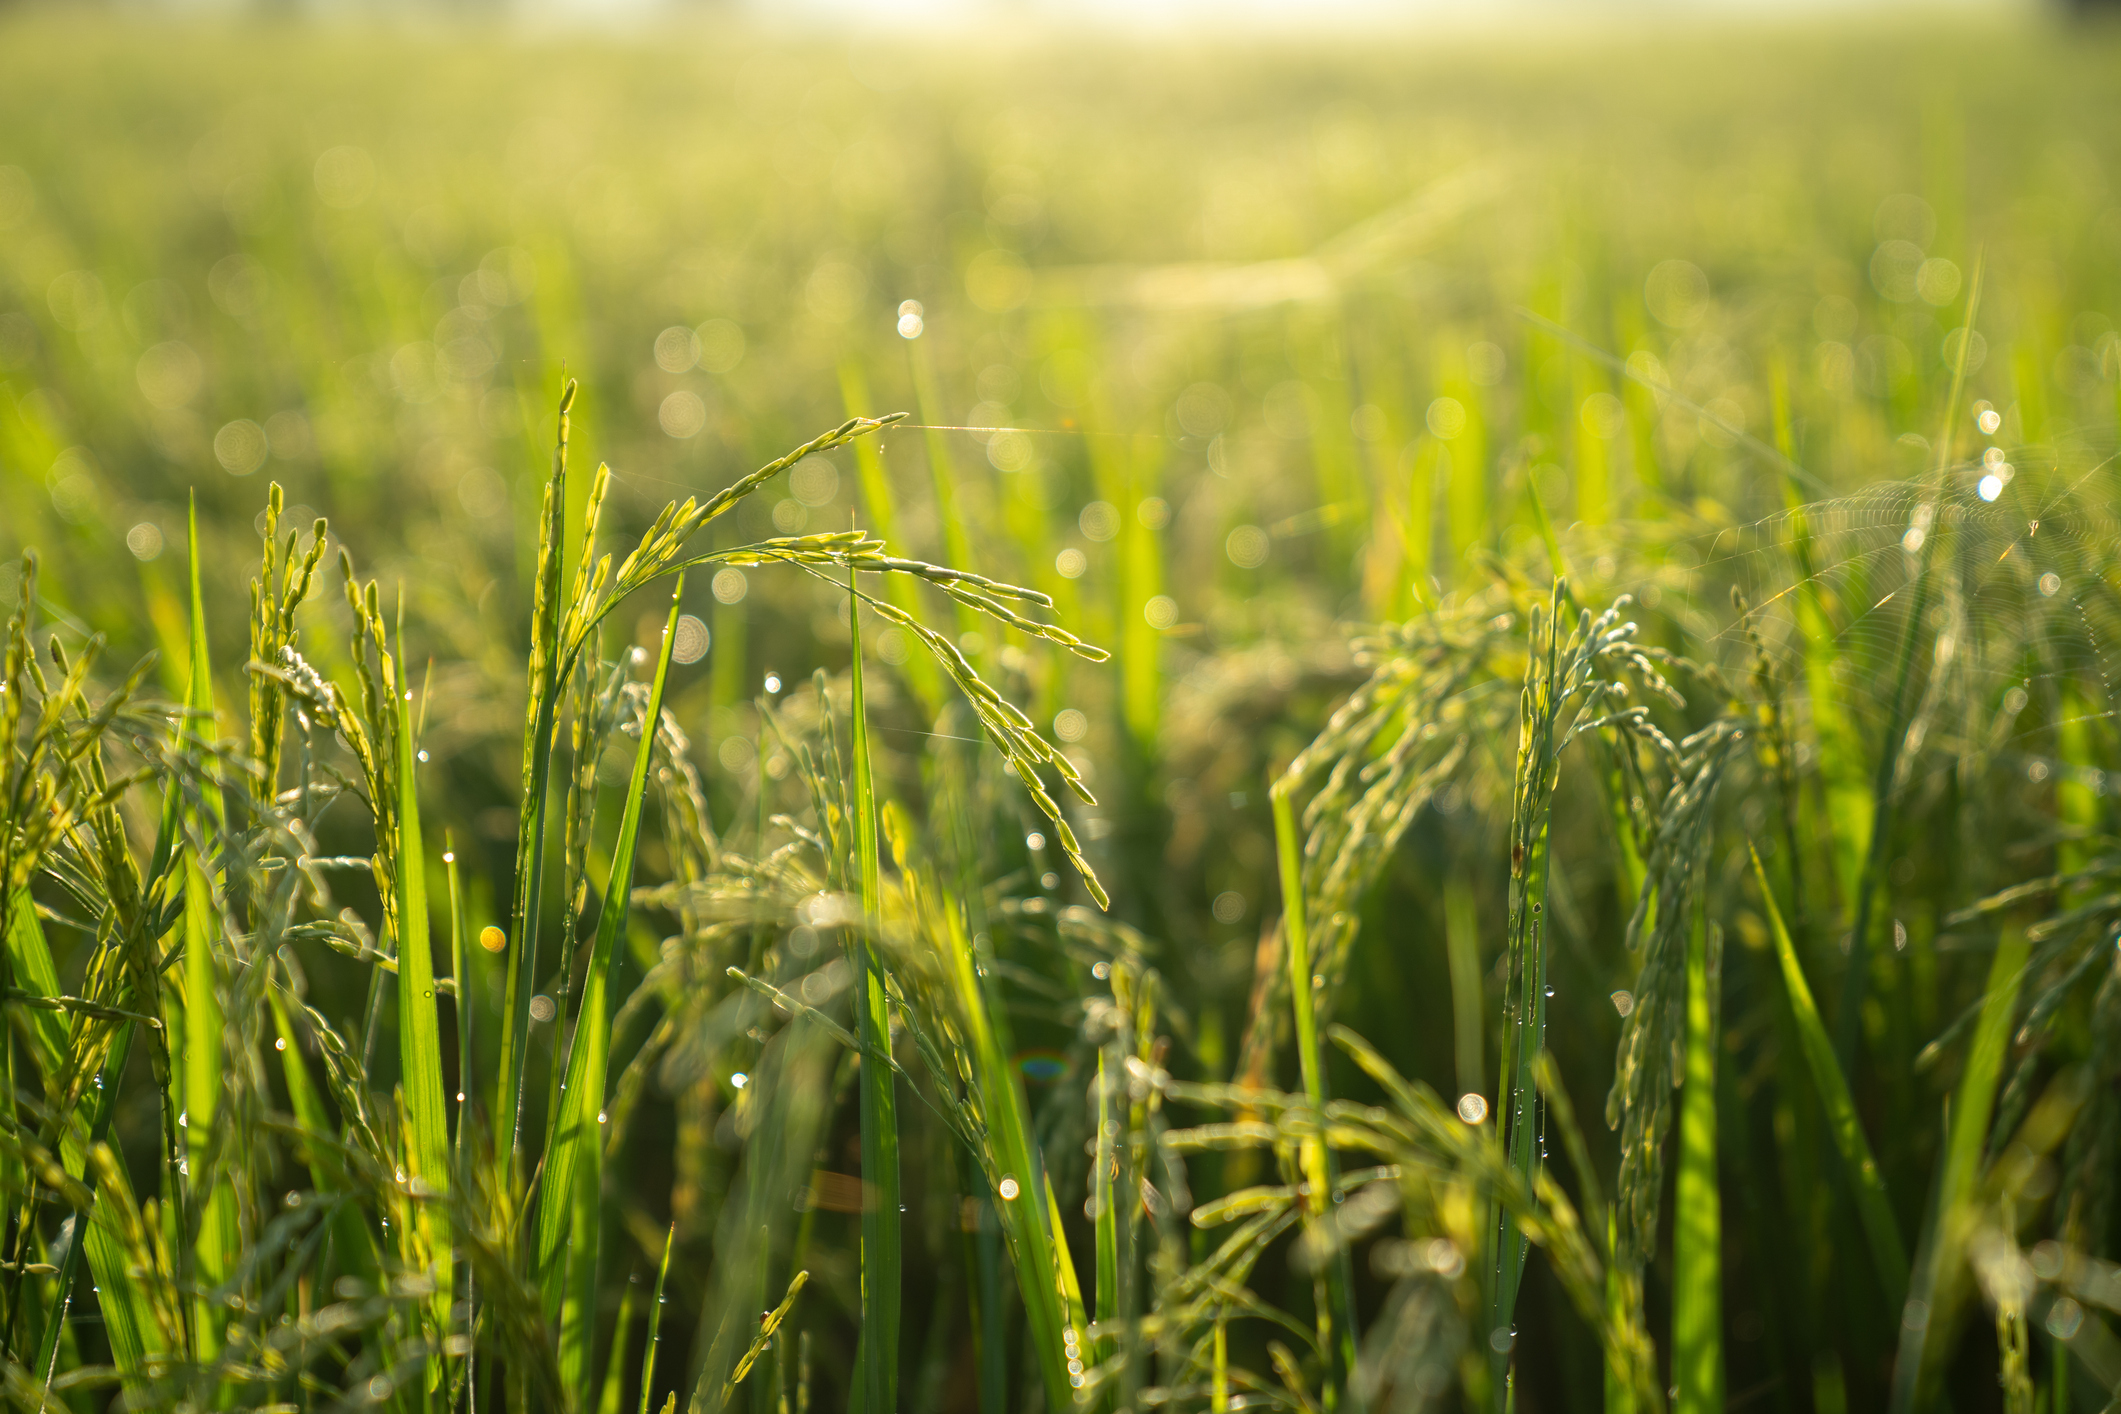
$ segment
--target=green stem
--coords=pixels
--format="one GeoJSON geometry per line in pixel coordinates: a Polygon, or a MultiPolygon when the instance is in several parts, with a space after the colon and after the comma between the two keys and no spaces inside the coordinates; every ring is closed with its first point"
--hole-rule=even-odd
{"type": "Polygon", "coordinates": [[[526,745],[529,771],[524,807],[529,813],[528,829],[519,831],[514,941],[508,952],[503,1029],[495,1111],[497,1157],[500,1126],[506,1126],[510,1167],[520,1150],[521,1106],[527,1061],[530,990],[535,984],[544,865],[547,800],[559,688],[563,678],[559,627],[564,616],[560,600],[566,506],[565,491],[570,409],[576,386],[571,379],[561,397],[540,556],[537,612],[532,631],[544,653],[542,678],[532,684],[537,706],[526,745]]]}
{"type": "Polygon", "coordinates": [[[899,1138],[894,1077],[889,1066],[876,1062],[891,1049],[886,971],[877,941],[880,927],[880,873],[877,808],[863,677],[859,596],[855,588],[856,571],[849,569],[849,621],[852,638],[852,757],[856,846],[863,913],[863,929],[851,942],[856,975],[862,979],[856,1007],[862,1048],[860,1130],[863,1187],[861,1304],[863,1320],[860,1347],[864,1414],[893,1414],[896,1408],[901,1257],[899,1138]]]}
{"type": "MultiPolygon", "coordinates": [[[[1270,789],[1284,908],[1284,928],[1299,1059],[1305,1092],[1322,1132],[1327,1098],[1318,1044],[1313,979],[1301,869],[1301,857],[1288,781],[1278,780],[1270,789]]],[[[1335,1240],[1335,1256],[1323,1267],[1327,1299],[1319,1305],[1319,1343],[1331,1366],[1325,1393],[1327,1410],[1358,1405],[1350,1383],[1355,1361],[1352,1285],[1345,1245],[1335,1240]]],[[[1317,1223],[1327,1214],[1337,1187],[1337,1161],[1320,1136],[1304,1141],[1301,1156],[1310,1222],[1317,1223]]]]}
{"type": "Polygon", "coordinates": [[[1672,1378],[1677,1391],[1673,1414],[1719,1414],[1723,1408],[1725,1379],[1722,1341],[1721,1205],[1716,1102],[1717,1023],[1721,936],[1711,937],[1706,918],[1706,890],[1697,890],[1695,914],[1686,963],[1686,1048],[1679,1131],[1679,1161],[1676,1182],[1672,1316],[1672,1378]]]}

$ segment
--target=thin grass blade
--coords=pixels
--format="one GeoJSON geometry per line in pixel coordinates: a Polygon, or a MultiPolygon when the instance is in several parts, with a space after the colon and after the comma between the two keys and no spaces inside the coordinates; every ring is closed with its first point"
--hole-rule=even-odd
{"type": "Polygon", "coordinates": [[[532,626],[531,700],[524,744],[523,793],[518,829],[515,899],[507,963],[499,1071],[494,1112],[496,1181],[504,1191],[510,1186],[520,1134],[522,1094],[528,1055],[529,1009],[536,971],[545,860],[545,834],[556,716],[560,694],[560,627],[564,612],[560,591],[566,522],[566,480],[570,411],[578,384],[569,379],[560,397],[551,476],[545,491],[532,626]]]}
{"type": "MultiPolygon", "coordinates": [[[[561,1328],[563,1352],[583,1349],[584,1323],[594,1316],[581,1302],[565,1303],[566,1271],[570,1266],[594,1275],[598,1225],[592,1220],[573,1244],[566,1241],[586,1206],[592,1219],[600,1201],[603,1111],[610,1046],[611,977],[629,910],[638,838],[650,767],[681,613],[684,576],[676,579],[626,796],[584,985],[583,998],[567,1059],[560,1100],[561,1114],[541,1187],[537,1232],[537,1261],[548,1319],[561,1328]]],[[[586,1378],[586,1357],[572,1376],[586,1378]]]]}
{"type": "MultiPolygon", "coordinates": [[[[1108,1073],[1108,1047],[1101,1047],[1098,1054],[1097,1089],[1097,1123],[1091,1182],[1095,1205],[1096,1298],[1095,1315],[1101,1325],[1114,1321],[1119,1315],[1118,1291],[1119,1273],[1119,1225],[1121,1218],[1115,1198],[1114,1183],[1117,1161],[1114,1144],[1119,1125],[1114,1115],[1113,1090],[1117,1080],[1108,1073]]],[[[1110,1336],[1098,1343],[1100,1356],[1108,1354],[1116,1347],[1110,1336]]]]}
{"type": "Polygon", "coordinates": [[[605,1375],[595,1408],[597,1414],[621,1414],[626,1357],[635,1315],[636,1283],[629,1280],[623,1287],[606,1364],[605,1375]]]}
{"type": "MultiPolygon", "coordinates": [[[[1029,1109],[1003,1009],[987,993],[960,909],[945,909],[950,975],[971,1033],[968,1039],[981,1092],[992,1108],[987,1117],[992,1160],[1000,1175],[993,1209],[1016,1263],[1018,1288],[1030,1329],[1029,1338],[1050,1409],[1066,1409],[1073,1403],[1067,1348],[1081,1340],[1087,1321],[1079,1280],[1060,1226],[1056,1200],[1032,1130],[1029,1109]]],[[[994,1334],[988,1351],[1001,1366],[1001,1302],[990,1302],[984,1328],[994,1334]]]]}
{"type": "MultiPolygon", "coordinates": [[[[640,1414],[647,1414],[651,1407],[651,1399],[671,1252],[674,1244],[675,1228],[674,1223],[667,1232],[665,1249],[659,1267],[649,1314],[648,1328],[641,1369],[640,1384],[641,1394],[639,1408],[640,1414]]],[[[674,1391],[670,1397],[670,1404],[674,1406],[677,1397],[674,1391]]]]}
{"type": "Polygon", "coordinates": [[[1916,1408],[1923,1390],[1933,1385],[1952,1350],[1951,1334],[1967,1292],[1967,1244],[1979,1219],[1980,1181],[1999,1079],[2009,1051],[2017,1002],[2030,946],[2023,928],[2006,928],[1993,959],[1974,1039],[1952,1104],[1943,1168],[1929,1224],[1901,1322],[1891,1408],[1897,1414],[1916,1408]]]}
{"type": "Polygon", "coordinates": [[[860,621],[861,602],[849,570],[849,620],[852,637],[852,753],[854,827],[864,927],[853,943],[855,971],[862,984],[855,1001],[862,1047],[860,1137],[863,1181],[860,1374],[864,1414],[893,1414],[896,1408],[901,1267],[900,1164],[895,1079],[889,1067],[868,1062],[869,1057],[889,1054],[891,1042],[884,966],[874,938],[881,921],[879,827],[864,684],[860,621]]]}
{"type": "Polygon", "coordinates": [[[1755,850],[1752,861],[1803,1053],[1857,1201],[1858,1214],[1879,1279],[1896,1309],[1905,1298],[1908,1281],[1908,1264],[1905,1246],[1887,1196],[1882,1177],[1858,1117],[1850,1090],[1814,1001],[1769,881],[1755,850]]]}
{"type": "MultiPolygon", "coordinates": [[[[57,974],[29,889],[15,891],[6,940],[14,985],[33,996],[49,998],[61,995],[57,974]]],[[[25,1007],[34,1056],[46,1084],[56,1082],[67,1046],[68,1024],[62,1011],[25,1007]]]]}
{"type": "Polygon", "coordinates": [[[1722,1338],[1722,1243],[1716,1100],[1721,932],[1706,922],[1706,891],[1699,891],[1687,961],[1686,1052],[1681,1104],[1674,1226],[1672,1378],[1676,1391],[1674,1414],[1721,1414],[1725,1380],[1722,1338]]]}
{"type": "MultiPolygon", "coordinates": [[[[415,772],[416,754],[411,694],[406,687],[401,615],[397,676],[392,680],[396,714],[397,839],[395,843],[398,934],[397,944],[400,1054],[406,1111],[411,1126],[407,1146],[408,1169],[435,1201],[416,1205],[423,1262],[436,1284],[431,1306],[438,1339],[449,1332],[452,1284],[451,1237],[445,1201],[451,1184],[447,1110],[444,1103],[441,1048],[426,887],[426,867],[415,772]]],[[[430,1390],[441,1378],[441,1362],[436,1361],[430,1379],[430,1390]]]]}
{"type": "MultiPolygon", "coordinates": [[[[185,810],[192,847],[186,851],[183,920],[184,952],[183,1112],[189,1195],[197,1220],[193,1275],[201,1295],[194,1300],[193,1355],[203,1363],[218,1354],[224,1317],[203,1293],[222,1284],[233,1267],[237,1239],[233,1194],[223,1183],[210,1183],[209,1155],[221,1093],[223,1022],[217,990],[215,942],[220,920],[215,901],[214,860],[200,856],[218,840],[223,820],[219,781],[212,781],[205,790],[205,810],[185,810]]],[[[190,586],[190,673],[185,706],[191,711],[190,730],[211,739],[215,731],[215,706],[201,579],[195,494],[189,508],[190,586]]]]}
{"type": "MultiPolygon", "coordinates": [[[[1283,923],[1302,1079],[1310,1105],[1323,1116],[1326,1098],[1314,1003],[1314,983],[1302,882],[1301,851],[1292,802],[1285,781],[1270,788],[1284,910],[1283,923]]],[[[1325,1299],[1319,1303],[1319,1344],[1332,1361],[1326,1392],[1328,1408],[1357,1407],[1360,1402],[1351,1382],[1356,1358],[1352,1281],[1346,1245],[1336,1241],[1334,1255],[1321,1265],[1325,1299]]],[[[1300,1159],[1309,1191],[1307,1205],[1312,1221],[1324,1218],[1337,1184],[1337,1162],[1322,1138],[1306,1139],[1300,1159]]]]}

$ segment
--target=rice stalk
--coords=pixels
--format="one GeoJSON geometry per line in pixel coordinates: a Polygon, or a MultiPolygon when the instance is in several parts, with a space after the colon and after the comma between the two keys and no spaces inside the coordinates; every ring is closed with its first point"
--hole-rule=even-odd
{"type": "Polygon", "coordinates": [[[675,1225],[667,1233],[649,1309],[649,1318],[639,1380],[641,1392],[639,1414],[649,1414],[656,1362],[659,1347],[660,1331],[671,1252],[675,1239],[675,1225]]]}
{"type": "MultiPolygon", "coordinates": [[[[1326,1099],[1314,1004],[1315,991],[1293,808],[1283,781],[1271,791],[1284,910],[1283,924],[1294,1009],[1295,1039],[1305,1093],[1313,1109],[1323,1115],[1326,1099]]],[[[1336,1409],[1355,1365],[1354,1308],[1346,1250],[1341,1247],[1322,1265],[1316,1345],[1328,1357],[1330,1373],[1325,1388],[1325,1406],[1336,1409]]],[[[1304,1179],[1305,1209],[1314,1226],[1327,1212],[1339,1187],[1335,1164],[1322,1138],[1312,1137],[1302,1145],[1299,1166],[1304,1179]]]]}
{"type": "Polygon", "coordinates": [[[862,1058],[860,1120],[861,1176],[864,1187],[861,1244],[862,1331],[860,1361],[864,1414],[894,1414],[898,1404],[899,1306],[901,1298],[900,1139],[895,1080],[891,1068],[876,1063],[892,1049],[886,969],[872,940],[882,921],[878,818],[860,628],[861,601],[853,568],[849,570],[849,626],[852,637],[851,704],[852,826],[862,928],[848,933],[848,962],[857,980],[854,1001],[862,1058]]]}
{"type": "Polygon", "coordinates": [[[593,1310],[585,1295],[593,1289],[599,1254],[597,1214],[601,1204],[601,1128],[606,1121],[606,1066],[609,1054],[612,973],[631,898],[637,840],[678,621],[684,576],[675,576],[672,602],[651,685],[639,721],[639,744],[626,790],[622,815],[574,1032],[566,1049],[563,1080],[555,1097],[556,1120],[538,1195],[537,1259],[548,1322],[560,1330],[563,1348],[576,1352],[574,1370],[563,1369],[563,1378],[587,1391],[586,1341],[593,1310]]]}
{"type": "Polygon", "coordinates": [[[1725,1386],[1721,1197],[1719,1170],[1717,1067],[1721,1046],[1722,928],[1707,921],[1707,897],[1697,894],[1686,964],[1685,1060],[1679,1121],[1678,1169],[1674,1208],[1674,1248],[1672,1356],[1676,1414],[1704,1414],[1724,1408],[1725,1386]]]}
{"type": "MultiPolygon", "coordinates": [[[[1687,760],[1649,724],[1643,707],[1618,708],[1631,690],[1623,672],[1675,705],[1683,705],[1652,657],[1632,641],[1636,626],[1620,618],[1629,601],[1625,596],[1595,618],[1585,609],[1565,641],[1559,623],[1567,586],[1557,579],[1548,605],[1532,604],[1526,622],[1527,663],[1521,696],[1510,836],[1510,880],[1501,1083],[1496,1106],[1498,1138],[1520,1183],[1530,1187],[1541,1167],[1542,1118],[1531,1059],[1545,1046],[1548,985],[1546,919],[1550,811],[1563,752],[1578,734],[1609,725],[1687,760]]],[[[1496,1206],[1492,1249],[1486,1254],[1489,1297],[1488,1334],[1492,1396],[1499,1406],[1508,1398],[1509,1352],[1515,1339],[1514,1314],[1528,1242],[1508,1208],[1496,1206]]],[[[1624,1216],[1645,1204],[1638,1185],[1630,1182],[1629,1155],[1640,1165],[1646,1147],[1655,1153],[1654,1125],[1631,1095],[1617,1205],[1624,1216]]],[[[1649,866],[1653,881],[1675,846],[1668,806],[1663,826],[1649,866]]],[[[1628,1072],[1624,1040],[1623,1061],[1608,1108],[1609,1124],[1622,1118],[1617,1100],[1628,1072]]],[[[1692,803],[1697,816],[1713,788],[1713,778],[1678,798],[1692,803]]],[[[1720,732],[1706,741],[1687,744],[1720,766],[1720,732]]],[[[1651,895],[1639,898],[1629,940],[1635,944],[1651,895]]],[[[1652,1080],[1643,1093],[1659,1094],[1652,1080]]]]}

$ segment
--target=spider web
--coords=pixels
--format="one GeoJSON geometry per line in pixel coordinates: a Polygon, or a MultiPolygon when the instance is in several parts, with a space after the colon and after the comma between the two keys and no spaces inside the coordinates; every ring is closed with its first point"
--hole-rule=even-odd
{"type": "Polygon", "coordinates": [[[2104,791],[2104,773],[2063,759],[2065,740],[2081,730],[2110,738],[2121,676],[2121,480],[2112,457],[2092,463],[2027,448],[2007,457],[1997,453],[1915,480],[1876,483],[1847,496],[1816,501],[1693,541],[1699,565],[1675,572],[1696,614],[1716,614],[1713,592],[1728,583],[1743,591],[1747,611],[1709,634],[1742,651],[1747,632],[1757,636],[1785,683],[1804,684],[1806,637],[1831,639],[1835,693],[1872,761],[1897,703],[1908,732],[1898,785],[1912,772],[1945,769],[1967,755],[2018,768],[2036,782],[2058,773],[2104,791]],[[1911,614],[1919,612],[1907,685],[1899,685],[1911,614]]]}

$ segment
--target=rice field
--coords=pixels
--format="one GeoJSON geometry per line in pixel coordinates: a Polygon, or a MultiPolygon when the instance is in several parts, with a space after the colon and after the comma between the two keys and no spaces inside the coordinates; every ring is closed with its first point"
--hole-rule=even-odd
{"type": "Polygon", "coordinates": [[[467,22],[246,21],[25,9],[0,15],[0,911],[12,1105],[0,1111],[0,1394],[21,1409],[1215,1411],[2106,1411],[2121,1399],[2121,846],[2115,837],[2121,132],[2110,119],[2121,32],[2015,12],[1770,24],[1560,20],[1547,31],[1152,40],[1001,25],[954,36],[802,34],[708,16],[635,35],[513,31],[467,22]]]}

